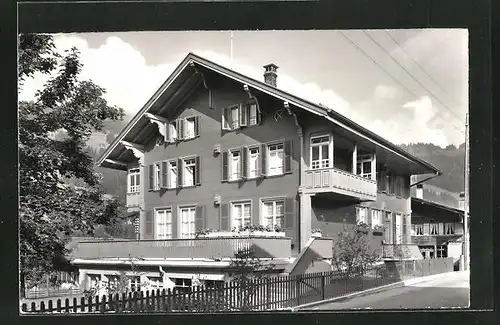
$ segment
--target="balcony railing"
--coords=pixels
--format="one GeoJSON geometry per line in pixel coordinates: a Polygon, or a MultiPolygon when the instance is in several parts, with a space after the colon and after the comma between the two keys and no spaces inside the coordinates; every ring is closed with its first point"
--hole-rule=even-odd
{"type": "Polygon", "coordinates": [[[273,238],[245,237],[235,237],[231,238],[204,238],[182,239],[154,240],[135,240],[131,241],[117,240],[87,241],[78,243],[72,254],[73,258],[87,259],[106,258],[126,258],[131,257],[154,258],[232,258],[239,249],[249,248],[254,252],[256,257],[263,258],[286,258],[291,257],[291,239],[278,237],[273,238]]]}
{"type": "Polygon", "coordinates": [[[135,207],[139,206],[141,197],[139,193],[127,193],[126,198],[126,206],[129,207],[135,207]]]}
{"type": "Polygon", "coordinates": [[[306,170],[305,185],[304,192],[312,194],[330,192],[356,197],[363,200],[376,200],[377,194],[377,184],[375,180],[368,179],[336,168],[326,168],[324,169],[314,169],[306,170]]]}
{"type": "Polygon", "coordinates": [[[455,239],[459,238],[463,236],[462,234],[440,234],[438,235],[413,235],[411,236],[411,240],[413,244],[422,245],[434,245],[441,241],[446,241],[455,239]]]}

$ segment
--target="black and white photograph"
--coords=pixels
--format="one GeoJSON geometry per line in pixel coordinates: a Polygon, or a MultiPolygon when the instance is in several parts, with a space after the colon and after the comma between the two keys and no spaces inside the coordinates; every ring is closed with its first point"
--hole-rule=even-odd
{"type": "Polygon", "coordinates": [[[469,144],[469,34],[467,28],[410,29],[148,31],[64,33],[20,33],[18,41],[18,95],[20,314],[25,315],[147,313],[208,313],[282,311],[392,310],[469,308],[470,281],[469,144]]]}

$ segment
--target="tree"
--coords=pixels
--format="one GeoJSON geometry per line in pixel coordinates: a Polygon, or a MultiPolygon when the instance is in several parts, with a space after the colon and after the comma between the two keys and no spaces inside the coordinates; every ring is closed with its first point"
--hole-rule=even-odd
{"type": "Polygon", "coordinates": [[[371,248],[367,239],[367,229],[365,225],[361,224],[349,227],[347,224],[344,224],[343,229],[338,235],[333,244],[332,266],[342,275],[348,278],[356,277],[362,274],[368,268],[380,259],[380,254],[371,248]]]}
{"type": "Polygon", "coordinates": [[[124,114],[121,108],[109,106],[104,98],[105,90],[90,81],[82,81],[78,78],[82,66],[79,60],[79,51],[75,48],[71,48],[61,55],[56,51],[52,35],[23,34],[19,35],[19,63],[18,80],[21,87],[24,80],[32,77],[37,73],[48,74],[51,79],[37,92],[33,101],[19,101],[19,151],[20,167],[19,174],[20,196],[20,262],[22,279],[35,284],[44,275],[55,269],[53,261],[68,253],[65,246],[72,234],[77,231],[91,235],[96,224],[106,224],[116,217],[116,204],[104,200],[99,175],[94,172],[93,163],[86,150],[86,142],[91,134],[102,129],[104,120],[121,120],[124,114]],[[68,183],[68,179],[79,179],[79,187],[68,183]]]}

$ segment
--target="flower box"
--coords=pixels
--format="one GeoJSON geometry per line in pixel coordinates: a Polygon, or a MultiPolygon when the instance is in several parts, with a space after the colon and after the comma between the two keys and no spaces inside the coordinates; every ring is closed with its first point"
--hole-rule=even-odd
{"type": "Polygon", "coordinates": [[[239,237],[285,237],[285,232],[265,231],[243,231],[239,232],[235,231],[214,231],[204,234],[200,234],[198,238],[216,238],[239,237]]]}

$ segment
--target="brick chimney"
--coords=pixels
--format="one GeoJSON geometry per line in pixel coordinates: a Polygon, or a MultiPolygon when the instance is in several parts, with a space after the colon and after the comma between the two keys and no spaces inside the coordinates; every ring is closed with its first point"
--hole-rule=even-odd
{"type": "Polygon", "coordinates": [[[462,191],[459,195],[458,206],[460,210],[465,210],[465,204],[464,206],[465,198],[465,193],[463,192],[462,191]]]}
{"type": "Polygon", "coordinates": [[[421,199],[423,199],[423,184],[418,184],[416,190],[416,198],[421,199]]]}
{"type": "Polygon", "coordinates": [[[264,82],[274,87],[277,87],[277,72],[278,66],[272,63],[271,64],[265,65],[264,68],[265,69],[264,74],[264,82]]]}

